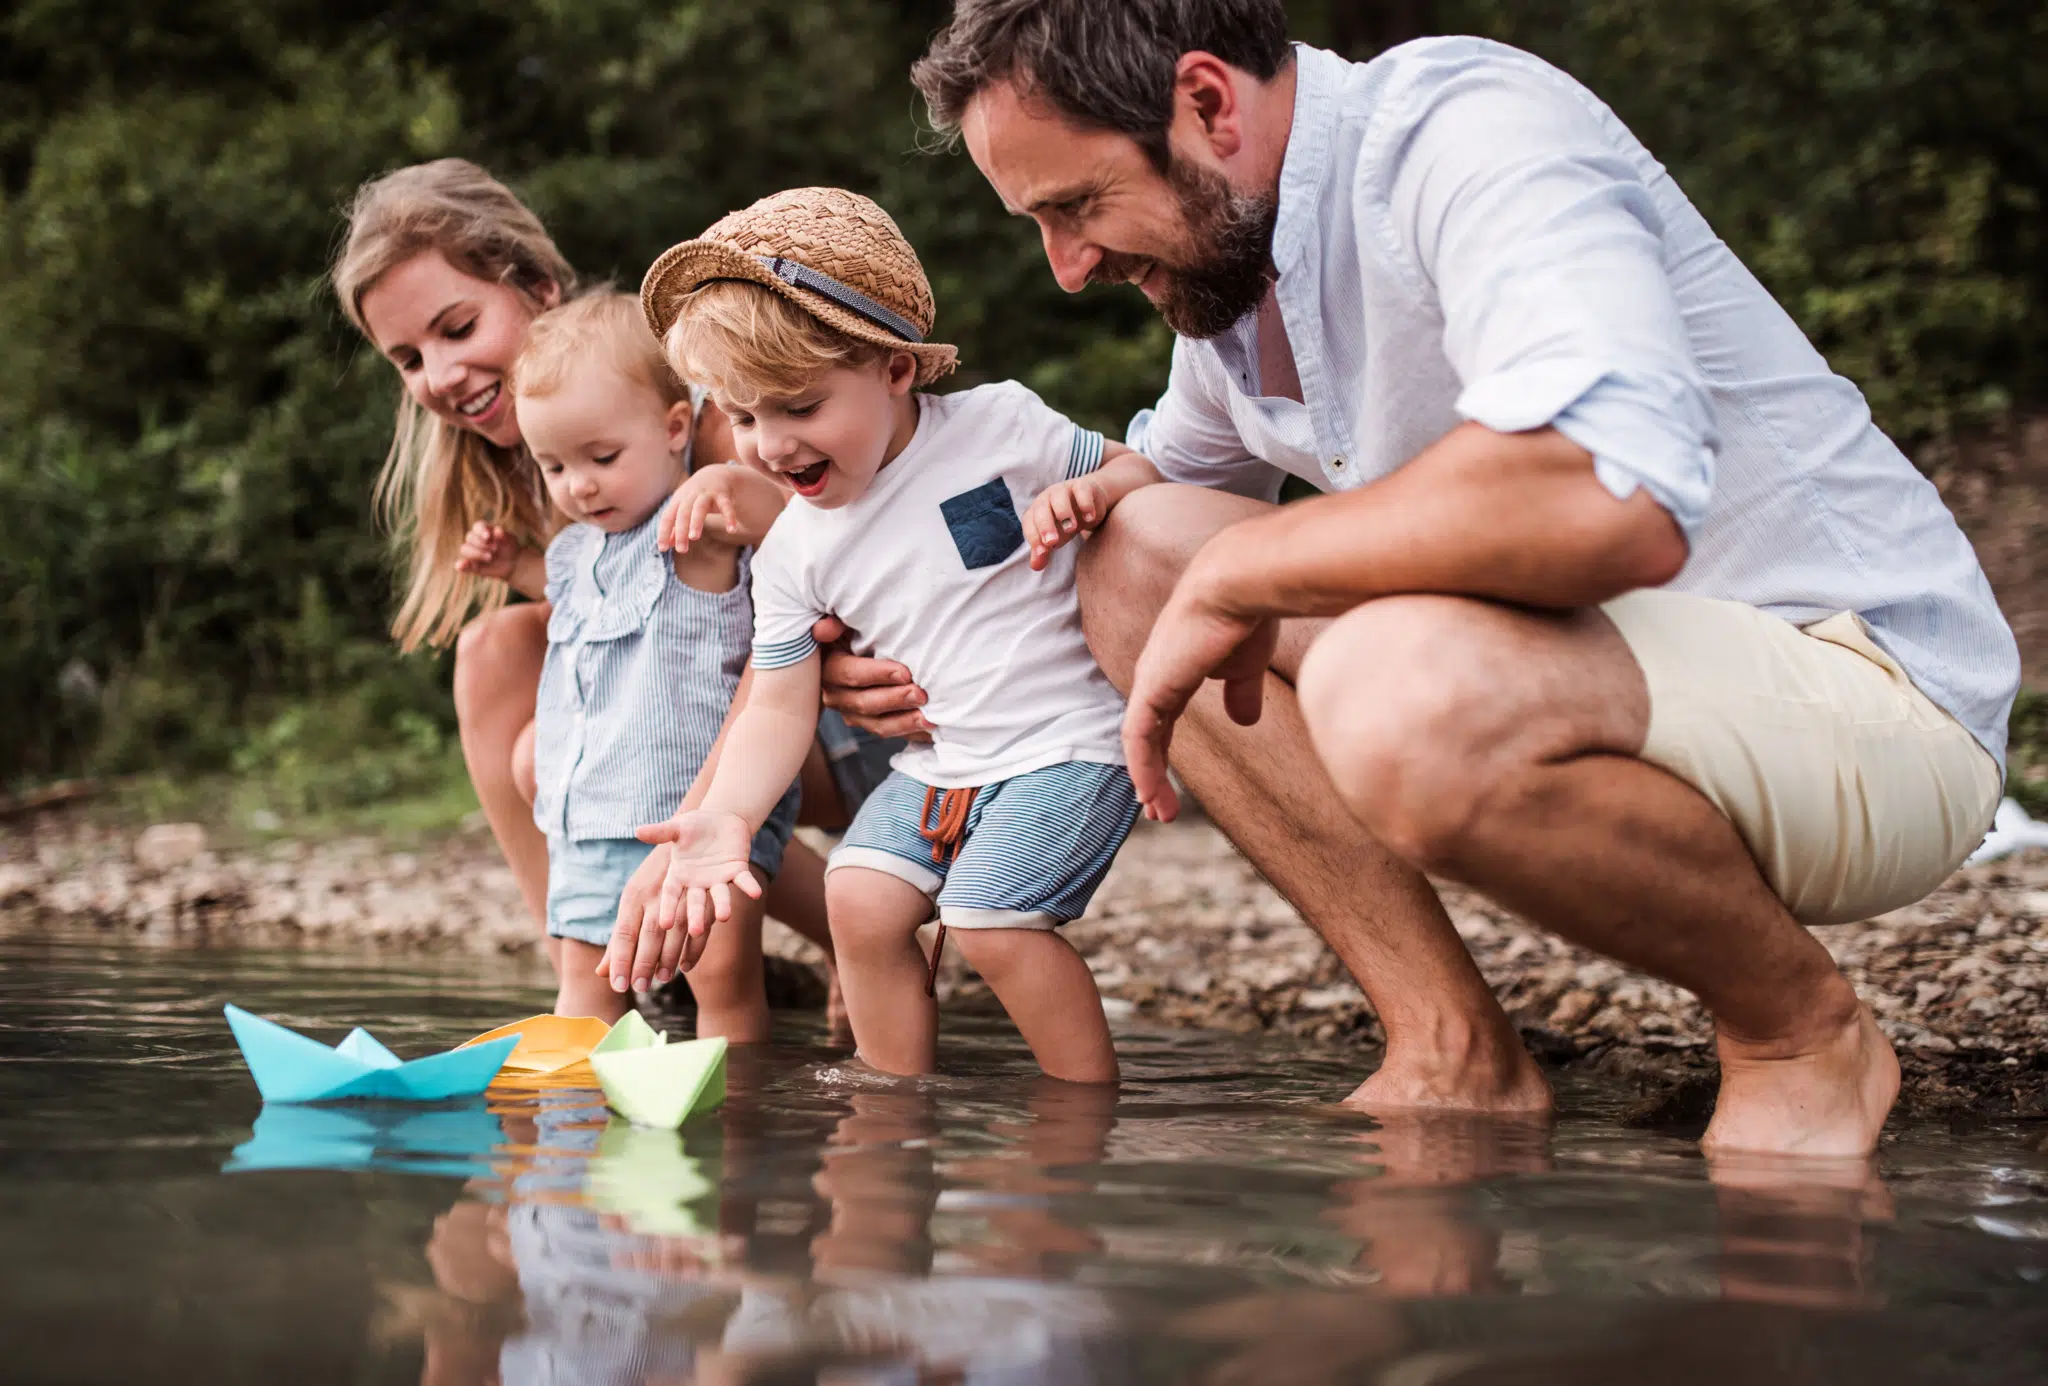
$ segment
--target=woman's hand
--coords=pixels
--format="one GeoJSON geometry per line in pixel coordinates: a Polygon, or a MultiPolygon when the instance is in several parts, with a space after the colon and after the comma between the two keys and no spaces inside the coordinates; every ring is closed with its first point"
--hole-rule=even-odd
{"type": "Polygon", "coordinates": [[[900,737],[919,742],[930,742],[934,726],[921,713],[927,696],[913,681],[909,670],[897,662],[853,655],[847,647],[848,633],[842,622],[827,616],[814,625],[812,635],[824,651],[821,694],[824,705],[838,711],[849,723],[882,737],[900,737]]]}

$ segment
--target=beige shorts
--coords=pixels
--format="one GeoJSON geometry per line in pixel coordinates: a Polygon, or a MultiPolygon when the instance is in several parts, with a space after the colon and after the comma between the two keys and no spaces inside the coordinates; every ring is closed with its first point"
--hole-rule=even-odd
{"type": "Polygon", "coordinates": [[[1871,639],[1859,616],[1845,612],[1802,628],[1740,603],[1661,591],[1639,591],[1604,605],[1646,675],[1651,722],[1641,756],[1699,790],[1734,824],[1773,889],[1801,923],[1816,924],[1861,920],[1913,902],[1931,892],[1982,841],[2003,789],[1994,758],[1955,719],[1931,701],[1871,639]]]}

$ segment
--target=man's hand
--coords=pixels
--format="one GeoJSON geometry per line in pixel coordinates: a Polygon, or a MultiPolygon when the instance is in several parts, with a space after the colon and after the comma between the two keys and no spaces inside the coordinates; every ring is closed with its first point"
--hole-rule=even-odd
{"type": "Polygon", "coordinates": [[[1148,818],[1169,822],[1178,815],[1179,801],[1167,775],[1168,751],[1175,722],[1206,679],[1223,680],[1225,709],[1239,725],[1253,725],[1261,716],[1265,678],[1277,648],[1278,623],[1272,618],[1236,614],[1203,578],[1200,554],[1184,574],[1156,621],[1136,665],[1122,729],[1123,748],[1137,794],[1148,818]]]}
{"type": "Polygon", "coordinates": [[[893,661],[855,656],[847,647],[847,629],[837,618],[825,617],[814,625],[812,635],[824,651],[821,695],[824,705],[841,713],[848,722],[881,737],[900,737],[929,743],[934,726],[921,714],[927,695],[913,682],[909,669],[893,661]]]}
{"type": "Polygon", "coordinates": [[[1077,478],[1056,483],[1039,494],[1027,511],[1022,526],[1031,549],[1030,566],[1034,571],[1043,569],[1055,550],[1074,539],[1094,531],[1107,516],[1114,502],[1099,473],[1091,473],[1077,478]]]}

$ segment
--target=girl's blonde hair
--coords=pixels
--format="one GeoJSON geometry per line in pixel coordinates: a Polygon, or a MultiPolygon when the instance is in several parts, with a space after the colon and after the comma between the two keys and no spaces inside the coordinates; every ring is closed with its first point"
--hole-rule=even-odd
{"type": "Polygon", "coordinates": [[[691,398],[687,385],[675,374],[647,323],[638,298],[606,287],[590,291],[539,316],[531,324],[511,370],[508,387],[515,398],[540,398],[559,391],[576,362],[594,359],[605,361],[623,376],[659,397],[665,410],[691,398]]]}
{"type": "Polygon", "coordinates": [[[837,366],[858,369],[891,356],[890,349],[839,332],[785,298],[757,284],[741,280],[713,280],[687,295],[663,343],[669,364],[680,376],[708,384],[733,404],[746,408],[769,396],[785,397],[801,393],[822,373],[837,366]]]}
{"type": "MultiPolygon", "coordinates": [[[[558,523],[524,448],[502,448],[434,416],[401,392],[393,441],[374,494],[379,518],[405,557],[408,577],[393,632],[403,650],[450,644],[474,611],[495,612],[508,598],[504,584],[455,571],[456,554],[467,531],[478,519],[498,524],[523,542],[543,545],[558,523]]],[[[535,215],[507,188],[468,160],[443,159],[401,169],[362,185],[349,208],[347,236],[332,266],[331,284],[350,323],[373,341],[362,314],[361,299],[384,274],[423,252],[436,251],[465,275],[514,288],[540,311],[552,288],[565,298],[576,293],[577,277],[535,215]]]]}

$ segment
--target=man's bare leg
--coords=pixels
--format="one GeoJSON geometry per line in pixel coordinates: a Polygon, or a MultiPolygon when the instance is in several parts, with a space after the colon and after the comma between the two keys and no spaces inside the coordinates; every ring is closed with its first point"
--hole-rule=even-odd
{"type": "MultiPolygon", "coordinates": [[[[1363,1107],[1528,1111],[1548,1108],[1550,1093],[1423,875],[1380,846],[1348,813],[1315,756],[1290,683],[1321,623],[1288,622],[1259,724],[1248,728],[1231,723],[1213,686],[1196,697],[1176,730],[1171,763],[1227,837],[1329,943],[1375,1008],[1388,1034],[1384,1064],[1348,1100],[1363,1107]]],[[[1090,645],[1111,680],[1124,689],[1152,623],[1186,564],[1214,531],[1267,509],[1255,501],[1195,488],[1157,485],[1129,496],[1081,552],[1080,593],[1090,645]]]]}
{"type": "Polygon", "coordinates": [[[1300,703],[1317,750],[1354,815],[1404,860],[1472,885],[1539,926],[1695,991],[1715,1017],[1724,1080],[1707,1148],[1843,1156],[1871,1150],[1898,1088],[1897,1059],[1831,958],[1771,892],[1733,826],[1699,792],[1637,757],[1649,728],[1648,694],[1640,670],[1612,622],[1599,612],[1541,614],[1452,596],[1406,596],[1372,601],[1329,623],[1300,667],[1300,703]]]}

